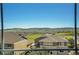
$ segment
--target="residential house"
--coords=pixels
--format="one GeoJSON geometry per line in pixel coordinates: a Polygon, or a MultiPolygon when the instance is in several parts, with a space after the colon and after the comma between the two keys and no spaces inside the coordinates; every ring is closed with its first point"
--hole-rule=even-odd
{"type": "MultiPolygon", "coordinates": [[[[31,43],[30,42],[28,43],[27,39],[25,39],[18,34],[27,35],[22,32],[4,32],[4,39],[3,37],[4,41],[4,48],[7,49],[26,49],[27,44],[31,43]]],[[[20,51],[16,52],[18,51],[10,51],[12,52],[9,51],[4,53],[7,54],[21,54],[21,52],[20,51]]],[[[1,33],[0,35],[0,47],[1,45],[1,33]]]]}

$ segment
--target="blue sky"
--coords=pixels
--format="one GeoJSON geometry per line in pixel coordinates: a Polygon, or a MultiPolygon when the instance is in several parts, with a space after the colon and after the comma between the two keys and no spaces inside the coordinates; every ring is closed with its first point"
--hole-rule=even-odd
{"type": "Polygon", "coordinates": [[[69,27],[74,27],[74,4],[54,4],[56,3],[52,4],[22,4],[18,3],[20,4],[4,4],[4,28],[39,28],[43,27],[50,28],[54,28],[69,27]]]}

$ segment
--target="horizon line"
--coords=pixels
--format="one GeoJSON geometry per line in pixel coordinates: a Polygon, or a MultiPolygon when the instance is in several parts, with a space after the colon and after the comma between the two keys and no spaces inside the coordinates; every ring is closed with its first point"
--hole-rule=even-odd
{"type": "MultiPolygon", "coordinates": [[[[20,27],[22,28],[18,27],[14,27],[12,28],[3,28],[6,29],[15,29],[13,28],[18,29],[25,29],[36,28],[75,28],[73,27],[34,27],[24,28],[20,27]]],[[[79,28],[78,26],[77,28],[79,28]]],[[[0,27],[0,29],[1,29],[1,28],[0,27]]]]}

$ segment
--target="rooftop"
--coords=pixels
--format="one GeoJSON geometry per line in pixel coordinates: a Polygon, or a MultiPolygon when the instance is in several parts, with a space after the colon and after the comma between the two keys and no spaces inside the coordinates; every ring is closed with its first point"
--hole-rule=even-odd
{"type": "MultiPolygon", "coordinates": [[[[4,38],[3,38],[5,43],[9,43],[12,44],[19,41],[23,40],[24,39],[20,38],[19,34],[21,34],[26,35],[22,32],[4,32],[4,38]]],[[[0,35],[0,44],[1,42],[1,33],[0,35]]]]}

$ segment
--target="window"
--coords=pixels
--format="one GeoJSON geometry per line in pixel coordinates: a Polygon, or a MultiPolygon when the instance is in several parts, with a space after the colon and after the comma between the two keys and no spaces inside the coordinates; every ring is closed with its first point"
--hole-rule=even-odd
{"type": "Polygon", "coordinates": [[[53,46],[58,46],[58,43],[57,42],[53,42],[53,46]]]}
{"type": "MultiPolygon", "coordinates": [[[[36,3],[32,4],[30,3],[26,4],[28,3],[20,4],[22,3],[17,4],[16,2],[16,4],[12,3],[13,4],[9,3],[11,4],[7,3],[4,3],[3,6],[1,3],[0,5],[2,5],[1,11],[2,12],[4,12],[0,14],[0,16],[4,16],[2,17],[0,17],[1,19],[1,24],[0,24],[2,27],[0,29],[0,34],[1,32],[0,36],[3,35],[1,39],[0,37],[1,43],[1,47],[7,52],[2,51],[2,54],[26,54],[24,55],[29,54],[41,54],[39,55],[46,54],[50,54],[49,51],[52,51],[51,55],[52,54],[61,54],[61,53],[57,52],[60,51],[60,52],[65,51],[62,54],[67,54],[71,54],[72,51],[73,53],[73,54],[78,52],[77,46],[78,46],[77,44],[78,40],[76,41],[76,36],[79,36],[77,35],[76,30],[75,31],[73,30],[75,29],[76,29],[76,25],[75,24],[75,28],[74,28],[74,19],[76,20],[75,14],[76,12],[74,14],[74,11],[76,11],[74,7],[74,4],[76,7],[76,4],[71,3],[67,4],[66,3],[62,4],[44,3],[39,4],[41,3],[34,4],[36,3]],[[35,44],[38,43],[38,46],[40,46],[40,44],[44,46],[43,48],[37,48],[35,44]],[[5,49],[5,47],[10,47],[6,49],[5,49]],[[7,49],[11,51],[10,52],[5,50],[8,50],[7,49]],[[4,23],[4,27],[3,25],[4,23]],[[74,37],[75,35],[75,39],[74,37]],[[2,21],[3,20],[5,21],[2,21]],[[7,43],[9,44],[6,44],[7,43]]],[[[77,16],[77,20],[78,22],[78,17],[77,16]]],[[[79,31],[77,30],[77,33],[79,31]]],[[[78,27],[77,28],[77,29],[78,29],[78,27]]],[[[78,25],[78,23],[77,24],[78,25]]],[[[77,38],[78,39],[78,37],[77,38]]]]}
{"type": "Polygon", "coordinates": [[[13,46],[12,44],[5,44],[5,48],[8,48],[6,49],[11,48],[12,50],[13,46]]]}

